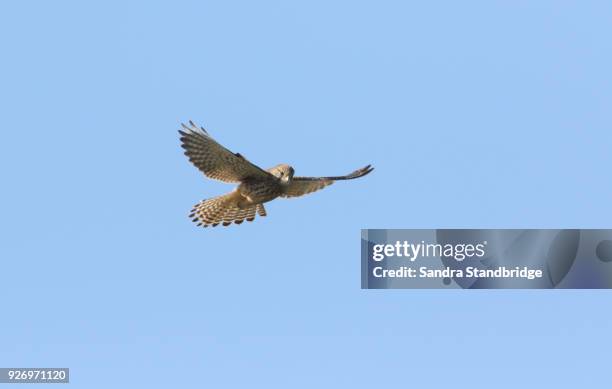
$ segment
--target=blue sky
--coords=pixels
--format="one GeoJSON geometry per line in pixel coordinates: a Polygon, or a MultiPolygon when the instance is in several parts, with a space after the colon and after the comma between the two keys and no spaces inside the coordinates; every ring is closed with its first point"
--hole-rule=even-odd
{"type": "Polygon", "coordinates": [[[607,291],[468,291],[360,290],[360,228],[519,228],[610,227],[612,116],[612,5],[604,1],[260,2],[21,2],[0,5],[2,60],[0,170],[3,177],[0,233],[4,306],[0,344],[0,366],[71,367],[71,387],[96,388],[172,387],[192,388],[432,387],[469,386],[486,388],[607,386],[612,319],[607,291]],[[186,216],[192,204],[232,188],[203,178],[181,153],[177,132],[180,122],[191,119],[204,126],[222,143],[264,167],[287,161],[302,175],[341,175],[371,162],[377,170],[361,180],[340,183],[309,197],[269,203],[267,219],[225,229],[197,229],[186,216]]]}

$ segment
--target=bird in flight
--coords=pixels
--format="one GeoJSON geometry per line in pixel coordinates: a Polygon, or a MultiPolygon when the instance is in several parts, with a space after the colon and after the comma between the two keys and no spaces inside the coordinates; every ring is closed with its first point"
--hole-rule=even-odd
{"type": "Polygon", "coordinates": [[[306,177],[294,176],[294,168],[286,164],[280,164],[269,169],[265,170],[252,163],[240,154],[231,152],[213,139],[203,127],[198,127],[190,120],[188,125],[182,124],[183,130],[179,130],[182,147],[191,163],[207,177],[228,183],[235,183],[239,184],[233,191],[223,195],[209,199],[203,200],[194,206],[189,216],[199,226],[207,227],[220,225],[227,226],[233,223],[240,224],[245,220],[253,221],[257,215],[266,217],[266,211],[263,204],[276,198],[281,197],[288,198],[301,196],[318,190],[330,185],[339,180],[348,180],[365,176],[373,170],[370,164],[345,176],[317,177],[306,177]]]}

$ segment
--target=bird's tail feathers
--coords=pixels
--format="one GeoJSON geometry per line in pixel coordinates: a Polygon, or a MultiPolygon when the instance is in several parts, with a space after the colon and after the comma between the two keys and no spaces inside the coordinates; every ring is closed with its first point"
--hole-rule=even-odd
{"type": "Polygon", "coordinates": [[[220,225],[227,226],[233,223],[238,224],[242,223],[244,220],[253,221],[256,215],[262,216],[266,216],[265,207],[261,204],[244,205],[243,199],[239,192],[235,191],[223,195],[202,201],[194,206],[189,216],[199,226],[207,227],[220,225]]]}

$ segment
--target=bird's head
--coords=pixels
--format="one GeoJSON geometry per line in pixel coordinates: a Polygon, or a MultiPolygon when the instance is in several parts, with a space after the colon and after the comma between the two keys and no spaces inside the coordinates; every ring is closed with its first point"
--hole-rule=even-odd
{"type": "Polygon", "coordinates": [[[294,169],[290,166],[286,164],[280,164],[270,169],[269,168],[269,172],[280,180],[281,184],[287,185],[291,183],[294,173],[294,169]]]}

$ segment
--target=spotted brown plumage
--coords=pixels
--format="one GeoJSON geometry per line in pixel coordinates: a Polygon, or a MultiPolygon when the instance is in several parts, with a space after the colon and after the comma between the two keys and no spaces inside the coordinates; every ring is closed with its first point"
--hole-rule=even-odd
{"type": "Polygon", "coordinates": [[[294,169],[285,163],[265,170],[252,163],[239,153],[233,153],[214,140],[203,127],[198,127],[190,120],[188,125],[182,124],[183,130],[179,130],[182,147],[190,161],[197,168],[207,177],[228,183],[239,183],[233,192],[202,201],[194,206],[189,216],[199,226],[207,227],[220,225],[227,226],[233,223],[239,224],[245,221],[253,221],[257,215],[266,217],[266,211],[263,204],[279,197],[298,197],[321,189],[339,180],[348,180],[358,178],[369,174],[373,169],[370,164],[345,176],[317,177],[304,177],[294,176],[294,169]]]}

